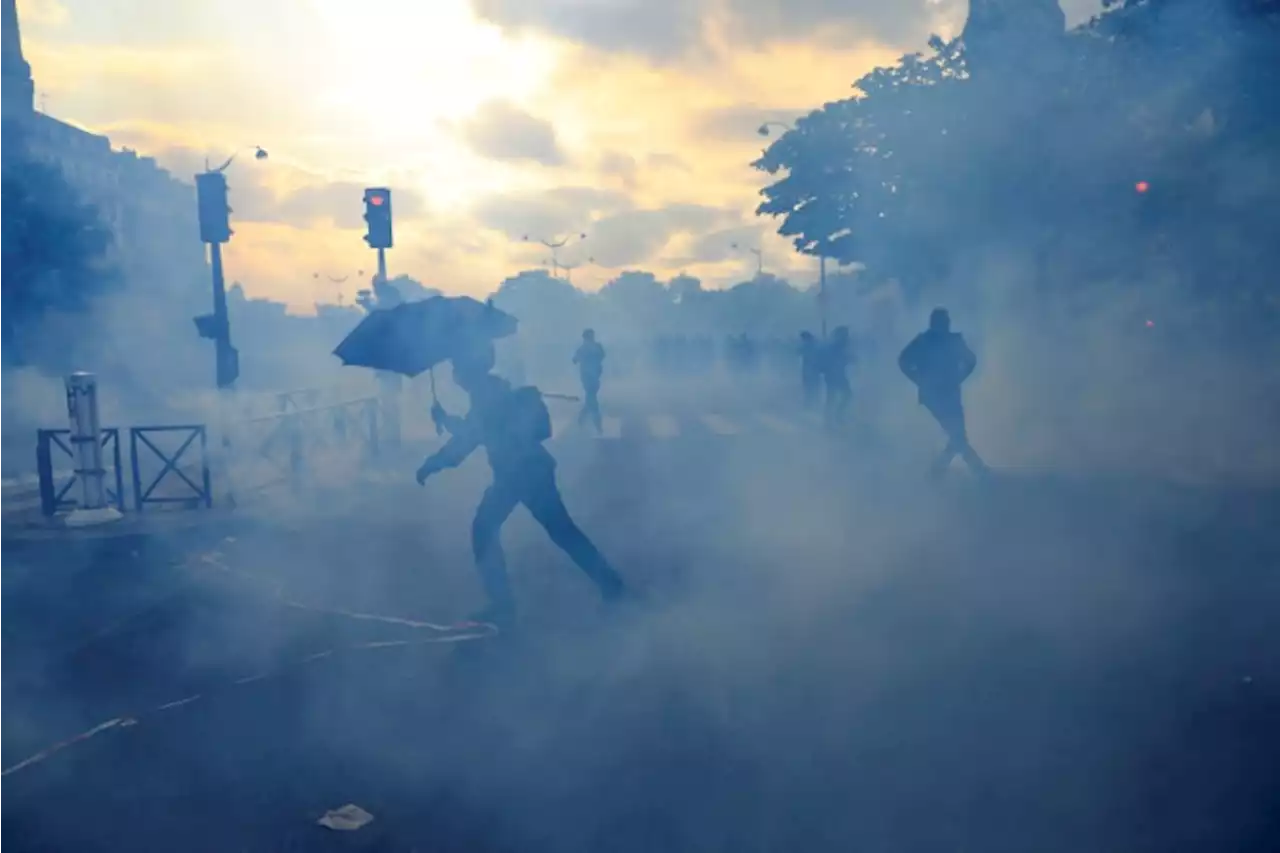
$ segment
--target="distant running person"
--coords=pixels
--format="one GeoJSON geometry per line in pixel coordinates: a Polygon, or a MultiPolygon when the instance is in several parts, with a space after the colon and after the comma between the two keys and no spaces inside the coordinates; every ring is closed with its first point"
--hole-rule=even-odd
{"type": "Polygon", "coordinates": [[[605,353],[603,346],[596,340],[594,329],[585,329],[582,334],[582,343],[575,353],[572,362],[578,366],[585,399],[577,421],[580,426],[589,419],[598,433],[603,433],[602,415],[600,410],[598,396],[601,383],[605,353]]]}
{"type": "Polygon", "coordinates": [[[854,356],[851,337],[847,326],[841,326],[834,329],[830,340],[823,345],[821,351],[821,370],[825,385],[826,396],[825,417],[826,426],[833,429],[843,424],[848,407],[852,400],[852,389],[848,374],[848,367],[853,362],[854,356]]]}

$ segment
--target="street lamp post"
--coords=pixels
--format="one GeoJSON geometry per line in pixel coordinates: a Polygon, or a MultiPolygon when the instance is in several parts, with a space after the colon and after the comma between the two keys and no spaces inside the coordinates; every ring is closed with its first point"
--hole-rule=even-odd
{"type": "MultiPolygon", "coordinates": [[[[756,278],[763,276],[763,254],[761,248],[747,247],[747,250],[755,256],[757,260],[757,267],[756,278]]],[[[735,242],[730,245],[735,250],[741,250],[744,248],[735,242]]]]}
{"type": "MultiPolygon", "coordinates": [[[[825,254],[821,249],[818,253],[819,261],[819,291],[818,296],[820,311],[821,334],[825,338],[827,334],[826,275],[825,254]]],[[[787,122],[777,121],[766,121],[758,127],[757,134],[763,137],[771,137],[771,128],[776,127],[781,129],[784,133],[794,131],[795,127],[787,122]]]]}
{"type": "MultiPolygon", "coordinates": [[[[573,239],[570,235],[559,239],[554,239],[550,240],[542,238],[531,240],[530,236],[526,234],[522,238],[524,242],[537,242],[549,249],[552,253],[551,262],[553,278],[558,277],[558,270],[566,268],[559,263],[558,257],[558,251],[570,243],[573,239]]],[[[587,233],[579,233],[576,240],[585,240],[587,237],[587,233]]]]}
{"type": "MultiPolygon", "coordinates": [[[[594,263],[594,257],[588,257],[585,262],[580,262],[576,264],[570,264],[560,263],[559,268],[565,272],[565,281],[571,284],[571,275],[572,271],[586,264],[589,265],[594,263]]],[[[555,262],[553,259],[553,265],[555,262]]]]}

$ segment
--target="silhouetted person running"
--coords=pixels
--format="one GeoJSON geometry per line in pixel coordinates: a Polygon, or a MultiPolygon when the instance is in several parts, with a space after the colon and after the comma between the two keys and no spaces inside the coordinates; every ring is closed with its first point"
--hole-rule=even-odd
{"type": "Polygon", "coordinates": [[[801,331],[800,336],[799,352],[801,360],[801,381],[805,408],[813,408],[817,403],[821,390],[822,376],[820,347],[814,335],[808,331],[801,331]]]}
{"type": "Polygon", "coordinates": [[[582,334],[583,342],[575,353],[572,361],[578,366],[585,399],[577,421],[580,426],[589,418],[599,434],[603,432],[602,416],[599,406],[598,396],[602,376],[605,351],[602,345],[596,341],[594,330],[586,329],[582,334]]]}
{"type": "Polygon", "coordinates": [[[945,432],[949,442],[932,466],[931,474],[935,477],[943,476],[955,455],[961,455],[974,473],[982,475],[988,473],[985,464],[968,442],[960,387],[976,368],[977,359],[960,334],[951,332],[949,314],[944,308],[937,308],[930,314],[929,329],[918,335],[902,352],[899,358],[900,369],[918,388],[920,403],[926,407],[945,432]]]}
{"type": "Polygon", "coordinates": [[[826,401],[825,414],[826,425],[833,428],[843,423],[847,409],[852,399],[852,390],[847,370],[849,365],[853,360],[852,343],[847,326],[840,326],[834,330],[830,339],[821,349],[821,369],[826,391],[826,401]]]}
{"type": "Polygon", "coordinates": [[[493,345],[486,342],[453,359],[454,380],[468,395],[472,404],[465,418],[450,415],[437,403],[432,406],[432,416],[451,436],[446,445],[425,461],[415,474],[420,485],[434,473],[460,465],[477,447],[485,447],[494,480],[481,499],[472,526],[472,549],[489,604],[475,619],[507,625],[515,619],[515,604],[510,591],[500,537],[501,527],[518,504],[523,504],[554,541],[596,585],[603,599],[611,602],[624,596],[625,583],[568,514],[555,479],[555,460],[542,444],[551,434],[550,418],[539,391],[531,386],[513,389],[509,383],[491,373],[494,357],[493,345]]]}

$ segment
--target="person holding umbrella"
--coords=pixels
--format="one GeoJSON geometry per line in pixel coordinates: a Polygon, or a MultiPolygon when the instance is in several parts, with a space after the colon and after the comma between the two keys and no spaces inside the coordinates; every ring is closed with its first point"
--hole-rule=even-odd
{"type": "Polygon", "coordinates": [[[523,504],[559,548],[565,552],[596,586],[604,601],[617,601],[627,590],[622,579],[570,516],[556,483],[554,458],[542,444],[551,436],[550,418],[539,391],[531,386],[513,389],[509,383],[494,374],[494,346],[489,340],[478,340],[452,357],[454,381],[469,395],[471,406],[465,418],[448,414],[438,402],[432,406],[432,418],[451,435],[447,443],[424,462],[415,475],[421,485],[433,475],[461,464],[477,447],[485,447],[494,479],[480,501],[471,529],[473,553],[489,605],[473,618],[502,626],[514,620],[516,608],[509,586],[500,536],[502,526],[518,504],[523,504]]]}
{"type": "Polygon", "coordinates": [[[496,357],[493,341],[516,333],[516,319],[490,304],[467,298],[438,296],[370,314],[334,351],[346,364],[416,376],[444,361],[451,361],[455,382],[469,395],[471,406],[465,417],[451,415],[435,400],[430,411],[438,429],[450,433],[447,443],[420,466],[415,477],[421,486],[433,475],[458,466],[479,447],[485,447],[494,479],[481,500],[471,527],[472,548],[489,605],[473,618],[500,626],[514,622],[516,608],[509,587],[500,537],[501,528],[518,504],[524,504],[553,540],[593,582],[606,602],[623,598],[627,590],[622,579],[569,515],[555,479],[555,460],[542,444],[551,437],[550,417],[541,392],[534,386],[515,387],[493,373],[496,357]]]}

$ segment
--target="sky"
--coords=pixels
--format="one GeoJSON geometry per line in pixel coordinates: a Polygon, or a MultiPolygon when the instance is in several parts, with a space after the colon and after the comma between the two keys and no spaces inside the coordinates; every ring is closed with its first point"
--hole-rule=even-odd
{"type": "MultiPolygon", "coordinates": [[[[799,256],[753,211],[766,177],[748,166],[768,142],[756,133],[762,121],[789,121],[826,102],[850,96],[852,82],[872,68],[923,48],[930,34],[955,35],[964,23],[965,0],[249,0],[17,0],[25,50],[35,76],[37,108],[149,155],[187,181],[209,160],[263,146],[271,155],[265,162],[243,155],[229,170],[235,235],[226,252],[227,273],[255,296],[279,299],[300,310],[338,298],[332,279],[348,276],[346,301],[376,263],[362,240],[363,187],[392,187],[396,245],[387,255],[390,275],[405,273],[447,292],[482,295],[521,269],[537,268],[551,257],[536,241],[573,237],[559,255],[578,286],[593,290],[625,269],[647,269],[665,278],[687,271],[715,287],[750,278],[757,262],[748,248],[762,249],[765,270],[802,283],[816,276],[814,259],[799,256]]],[[[1063,0],[1070,24],[1089,17],[1100,0],[1063,0]]]]}

